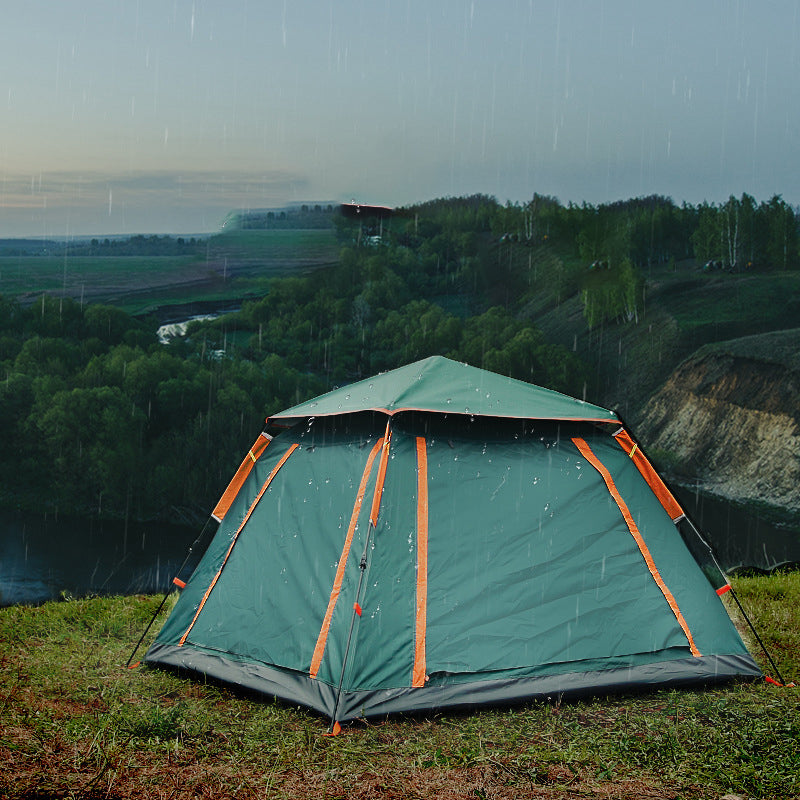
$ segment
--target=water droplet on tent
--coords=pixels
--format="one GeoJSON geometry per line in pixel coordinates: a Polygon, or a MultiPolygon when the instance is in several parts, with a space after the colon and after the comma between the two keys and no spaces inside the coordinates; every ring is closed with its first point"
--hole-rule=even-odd
{"type": "Polygon", "coordinates": [[[347,394],[346,396],[345,394],[345,400],[349,400],[351,396],[349,395],[351,394],[347,394]]]}
{"type": "Polygon", "coordinates": [[[451,404],[452,403],[452,399],[451,398],[447,398],[446,401],[447,404],[451,404]]]}
{"type": "Polygon", "coordinates": [[[539,483],[540,479],[540,477],[539,476],[535,476],[532,483],[534,484],[532,485],[536,485],[539,483]]]}
{"type": "Polygon", "coordinates": [[[370,383],[368,387],[369,389],[373,389],[374,388],[374,384],[372,383],[370,383]]]}
{"type": "Polygon", "coordinates": [[[470,410],[469,411],[469,407],[465,407],[465,413],[469,414],[470,410]]]}

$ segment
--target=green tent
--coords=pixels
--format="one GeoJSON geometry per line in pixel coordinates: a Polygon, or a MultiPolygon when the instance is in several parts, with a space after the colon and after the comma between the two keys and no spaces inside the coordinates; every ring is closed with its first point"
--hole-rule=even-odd
{"type": "Polygon", "coordinates": [[[730,620],[719,596],[727,588],[723,578],[714,585],[692,554],[677,527],[684,513],[612,411],[437,356],[331,392],[272,417],[214,511],[220,526],[145,658],[148,663],[186,669],[250,690],[314,708],[335,722],[392,713],[520,702],[531,698],[603,693],[638,688],[705,684],[761,675],[730,620]]]}

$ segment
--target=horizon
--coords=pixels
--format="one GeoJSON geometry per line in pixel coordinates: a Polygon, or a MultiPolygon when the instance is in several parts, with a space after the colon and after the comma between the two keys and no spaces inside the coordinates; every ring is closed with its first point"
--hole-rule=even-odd
{"type": "Polygon", "coordinates": [[[0,112],[5,131],[0,147],[0,238],[34,238],[216,232],[227,214],[321,197],[398,207],[433,198],[486,193],[501,202],[524,203],[535,193],[557,197],[561,203],[598,204],[657,194],[694,205],[748,193],[760,201],[779,194],[790,206],[800,204],[800,91],[794,80],[800,66],[800,5],[789,0],[720,0],[700,5],[681,0],[665,9],[623,0],[577,0],[566,9],[558,0],[510,0],[490,5],[480,0],[446,0],[434,7],[419,0],[368,5],[352,0],[311,6],[268,0],[256,7],[223,5],[210,0],[117,2],[69,0],[56,5],[34,0],[9,14],[3,29],[11,46],[0,49],[0,112]]]}

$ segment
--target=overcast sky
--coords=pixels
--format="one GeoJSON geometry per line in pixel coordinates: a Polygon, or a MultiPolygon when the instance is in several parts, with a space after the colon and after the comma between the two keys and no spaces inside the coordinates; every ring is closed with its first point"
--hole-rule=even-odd
{"type": "Polygon", "coordinates": [[[395,205],[480,192],[523,203],[536,191],[567,201],[596,203],[656,193],[692,203],[750,193],[760,201],[780,193],[788,203],[800,203],[800,0],[725,0],[317,0],[0,0],[0,236],[160,233],[201,233],[216,230],[228,211],[302,201],[347,201],[395,205]]]}

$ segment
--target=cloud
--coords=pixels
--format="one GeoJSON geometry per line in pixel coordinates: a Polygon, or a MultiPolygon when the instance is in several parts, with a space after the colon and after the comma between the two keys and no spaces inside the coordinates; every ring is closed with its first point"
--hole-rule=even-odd
{"type": "Polygon", "coordinates": [[[232,210],[279,205],[306,197],[311,185],[305,176],[282,170],[267,170],[260,172],[199,170],[195,171],[136,171],[115,173],[76,171],[53,171],[30,175],[5,173],[0,179],[0,236],[62,235],[67,227],[72,233],[181,232],[203,232],[216,229],[226,214],[232,210]]]}

